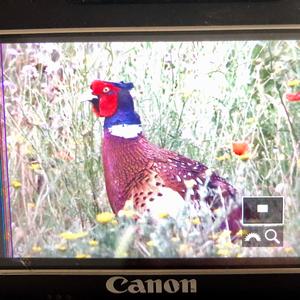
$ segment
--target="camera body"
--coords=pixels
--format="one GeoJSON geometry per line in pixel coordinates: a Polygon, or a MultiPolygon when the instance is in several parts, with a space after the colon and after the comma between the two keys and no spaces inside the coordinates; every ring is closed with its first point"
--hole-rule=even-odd
{"type": "MultiPolygon", "coordinates": [[[[125,297],[150,297],[157,294],[169,297],[178,294],[194,297],[201,295],[210,295],[219,291],[245,293],[255,295],[261,290],[277,292],[288,290],[298,294],[300,266],[300,259],[296,251],[291,254],[292,243],[284,245],[283,240],[289,233],[283,229],[288,219],[283,217],[287,205],[293,205],[280,194],[281,185],[274,185],[274,194],[268,200],[269,195],[244,195],[240,228],[243,238],[243,247],[249,247],[248,254],[243,257],[229,255],[201,257],[185,255],[173,257],[155,255],[149,242],[145,257],[114,257],[110,255],[104,258],[94,257],[77,257],[17,256],[13,246],[29,232],[16,231],[15,200],[10,195],[18,193],[18,181],[12,177],[9,165],[13,159],[10,153],[7,137],[10,129],[6,122],[12,108],[5,109],[5,101],[11,97],[7,90],[9,67],[7,49],[14,53],[23,49],[22,45],[50,43],[119,43],[154,42],[167,43],[220,42],[216,49],[224,42],[245,41],[295,41],[299,39],[300,27],[298,13],[300,6],[297,0],[233,1],[171,1],[124,1],[87,0],[77,1],[15,1],[11,0],[1,4],[0,17],[0,42],[3,52],[1,58],[2,71],[1,148],[1,216],[2,223],[0,240],[1,244],[0,274],[5,276],[1,280],[1,295],[32,295],[34,289],[35,297],[53,299],[80,299],[86,297],[87,292],[94,296],[101,296],[110,298],[125,297]],[[262,247],[273,247],[276,242],[283,252],[272,251],[273,255],[262,255],[257,248],[262,247]],[[260,244],[260,236],[265,236],[264,244],[260,244]]],[[[275,85],[278,90],[286,119],[288,129],[293,132],[293,122],[288,113],[289,105],[296,104],[297,100],[289,100],[290,104],[285,104],[279,87],[275,85]]],[[[41,162],[29,161],[33,175],[32,180],[46,180],[41,174],[41,162]]],[[[234,148],[228,155],[238,161],[248,161],[250,157],[242,158],[234,148]]],[[[57,151],[58,159],[71,161],[70,154],[57,151]]],[[[227,151],[216,154],[221,166],[226,159],[227,151]]],[[[41,203],[32,201],[26,207],[27,213],[41,203]]],[[[297,133],[292,137],[296,157],[298,152],[297,133]]],[[[38,61],[34,67],[39,66],[38,72],[44,77],[42,64],[38,61]]],[[[251,57],[253,61],[252,68],[256,65],[263,64],[261,60],[251,57]]],[[[31,250],[36,254],[40,251],[39,246],[33,243],[31,250]]],[[[247,116],[247,126],[255,126],[249,122],[257,116],[247,116]]],[[[299,158],[295,160],[293,174],[299,172],[296,166],[299,158]]],[[[61,244],[61,252],[65,251],[63,246],[71,244],[71,238],[67,243],[61,244]]],[[[258,145],[251,155],[257,155],[258,145]]],[[[55,57],[51,63],[54,67],[56,63],[55,57]]],[[[293,99],[298,99],[294,89],[293,99]]],[[[30,215],[36,221],[37,215],[30,215]]],[[[182,245],[181,252],[187,251],[182,245]]],[[[19,142],[15,141],[15,146],[19,147],[19,142]]],[[[296,175],[291,180],[298,181],[296,175]]],[[[259,51],[265,51],[263,47],[259,51]]]]}

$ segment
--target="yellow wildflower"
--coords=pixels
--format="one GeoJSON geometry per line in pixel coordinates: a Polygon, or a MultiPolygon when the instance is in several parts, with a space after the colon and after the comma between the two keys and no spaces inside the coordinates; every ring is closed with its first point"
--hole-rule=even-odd
{"type": "Polygon", "coordinates": [[[292,247],[285,247],[284,250],[285,253],[290,254],[294,254],[295,252],[294,248],[292,247]]]}
{"type": "Polygon", "coordinates": [[[114,220],[115,216],[113,213],[109,212],[103,212],[98,214],[97,213],[96,220],[96,221],[102,224],[106,224],[112,222],[114,220]]]}
{"type": "Polygon", "coordinates": [[[35,203],[31,202],[27,203],[28,210],[29,209],[34,209],[36,207],[35,203]]]}
{"type": "Polygon", "coordinates": [[[34,155],[35,153],[35,151],[33,147],[31,146],[33,145],[28,145],[25,153],[27,154],[25,155],[34,155]]]}
{"type": "Polygon", "coordinates": [[[111,221],[111,224],[114,225],[118,225],[118,221],[114,219],[114,220],[111,221]]]}
{"type": "Polygon", "coordinates": [[[34,171],[40,170],[41,169],[41,165],[38,163],[33,163],[30,165],[30,169],[34,171]]]}
{"type": "Polygon", "coordinates": [[[226,154],[216,157],[216,160],[220,161],[229,160],[231,156],[227,153],[224,153],[226,154]]]}
{"type": "Polygon", "coordinates": [[[131,209],[123,209],[118,212],[118,216],[122,217],[123,216],[124,216],[130,219],[134,218],[136,215],[136,211],[131,209]]]}
{"type": "Polygon", "coordinates": [[[192,247],[190,245],[186,244],[181,244],[179,247],[179,254],[182,256],[188,256],[190,255],[192,251],[192,247]]]}
{"type": "Polygon", "coordinates": [[[32,251],[35,253],[40,253],[42,250],[43,249],[39,246],[36,245],[32,247],[32,251]]]}
{"type": "Polygon", "coordinates": [[[193,225],[200,225],[201,223],[200,218],[198,217],[196,217],[192,219],[191,222],[193,225]]]}
{"type": "Polygon", "coordinates": [[[234,245],[230,242],[223,242],[221,243],[216,245],[217,248],[222,249],[232,249],[234,245]]]}
{"type": "Polygon", "coordinates": [[[171,241],[175,243],[180,241],[180,238],[178,237],[173,237],[172,236],[171,241]]]}
{"type": "Polygon", "coordinates": [[[255,118],[253,117],[249,117],[251,118],[247,118],[246,123],[250,125],[254,123],[255,123],[255,118]]]}
{"type": "Polygon", "coordinates": [[[218,233],[214,233],[209,235],[208,234],[208,238],[214,241],[218,240],[220,234],[218,233]]]}
{"type": "Polygon", "coordinates": [[[169,217],[169,214],[165,212],[160,212],[162,213],[159,213],[158,217],[161,219],[165,219],[169,217]]]}
{"type": "Polygon", "coordinates": [[[16,188],[14,189],[19,189],[22,185],[20,181],[16,180],[12,180],[11,183],[12,187],[16,188]]]}
{"type": "Polygon", "coordinates": [[[243,229],[245,230],[241,229],[236,233],[236,236],[241,237],[242,237],[248,234],[249,232],[250,231],[243,229]]]}
{"type": "Polygon", "coordinates": [[[80,232],[76,233],[68,232],[64,232],[60,234],[60,237],[66,240],[74,240],[85,237],[89,234],[86,232],[80,232]]]}
{"type": "Polygon", "coordinates": [[[75,258],[80,259],[91,258],[91,255],[82,253],[77,253],[75,257],[75,258]]]}
{"type": "Polygon", "coordinates": [[[215,216],[222,216],[223,212],[223,209],[219,208],[215,208],[217,209],[213,209],[213,212],[215,216]]]}
{"type": "Polygon", "coordinates": [[[223,230],[219,235],[218,239],[223,240],[223,239],[227,239],[229,238],[230,240],[231,235],[231,231],[229,230],[223,230]]]}
{"type": "Polygon", "coordinates": [[[300,158],[299,160],[298,158],[297,163],[298,168],[300,168],[300,158]]]}
{"type": "Polygon", "coordinates": [[[91,246],[94,247],[99,245],[99,242],[95,240],[91,240],[87,243],[91,246]]]}
{"type": "Polygon", "coordinates": [[[155,242],[152,240],[150,240],[146,243],[148,247],[154,247],[155,246],[155,242]]]}
{"type": "Polygon", "coordinates": [[[250,159],[250,156],[248,152],[247,152],[243,154],[238,157],[243,161],[246,161],[250,159]]]}
{"type": "Polygon", "coordinates": [[[117,253],[116,257],[121,258],[128,257],[128,252],[126,251],[120,251],[122,252],[118,252],[118,255],[117,253]]]}
{"type": "Polygon", "coordinates": [[[21,144],[22,144],[26,142],[25,138],[21,135],[17,135],[15,139],[16,143],[21,144]]]}
{"type": "Polygon", "coordinates": [[[300,80],[294,79],[296,80],[291,80],[287,82],[289,83],[287,83],[289,87],[295,87],[300,85],[300,80]]]}
{"type": "Polygon", "coordinates": [[[63,244],[59,244],[55,246],[55,249],[60,251],[63,252],[67,250],[67,245],[63,244]]]}
{"type": "Polygon", "coordinates": [[[182,94],[183,98],[181,99],[184,101],[188,100],[192,95],[193,94],[193,90],[191,89],[187,89],[183,91],[182,94]]]}
{"type": "Polygon", "coordinates": [[[230,251],[227,249],[219,249],[217,252],[218,255],[221,256],[226,257],[230,256],[230,251]]]}

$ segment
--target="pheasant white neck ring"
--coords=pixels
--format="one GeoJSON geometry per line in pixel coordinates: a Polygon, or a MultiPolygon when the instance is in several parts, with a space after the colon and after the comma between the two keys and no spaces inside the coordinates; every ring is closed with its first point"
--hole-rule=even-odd
{"type": "Polygon", "coordinates": [[[108,128],[110,134],[114,136],[125,138],[127,139],[136,137],[142,132],[142,128],[141,124],[120,124],[118,125],[114,125],[108,128]]]}

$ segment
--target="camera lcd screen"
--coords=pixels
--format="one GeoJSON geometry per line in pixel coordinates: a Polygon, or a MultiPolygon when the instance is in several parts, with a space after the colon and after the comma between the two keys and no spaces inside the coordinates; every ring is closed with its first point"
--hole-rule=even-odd
{"type": "Polygon", "coordinates": [[[192,41],[124,41],[1,43],[1,96],[2,213],[3,233],[10,256],[17,258],[31,257],[52,258],[215,258],[296,257],[300,256],[300,130],[300,42],[296,40],[192,41]]]}

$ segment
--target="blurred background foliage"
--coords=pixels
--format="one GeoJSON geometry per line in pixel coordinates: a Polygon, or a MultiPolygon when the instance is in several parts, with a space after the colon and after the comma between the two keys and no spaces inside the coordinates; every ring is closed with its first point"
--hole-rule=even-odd
{"type": "Polygon", "coordinates": [[[4,79],[11,199],[14,252],[16,256],[69,256],[81,258],[90,257],[138,257],[235,256],[282,256],[299,254],[300,222],[299,206],[300,192],[300,158],[299,153],[300,129],[300,102],[288,102],[285,94],[297,92],[300,78],[300,41],[224,41],[220,42],[114,42],[3,44],[4,66],[4,79]],[[281,249],[257,249],[250,252],[240,247],[239,243],[230,243],[230,233],[203,232],[200,220],[190,217],[185,210],[177,221],[163,215],[158,225],[144,218],[135,223],[131,209],[124,210],[122,216],[118,218],[111,213],[105,190],[101,157],[102,120],[94,118],[89,103],[81,101],[91,98],[89,86],[94,79],[133,82],[135,87],[132,91],[137,111],[141,117],[145,134],[151,142],[193,158],[207,165],[229,180],[239,191],[239,202],[242,195],[284,195],[286,204],[286,224],[285,247],[281,249]],[[241,156],[232,151],[232,143],[238,141],[248,145],[249,150],[241,156]]]}

